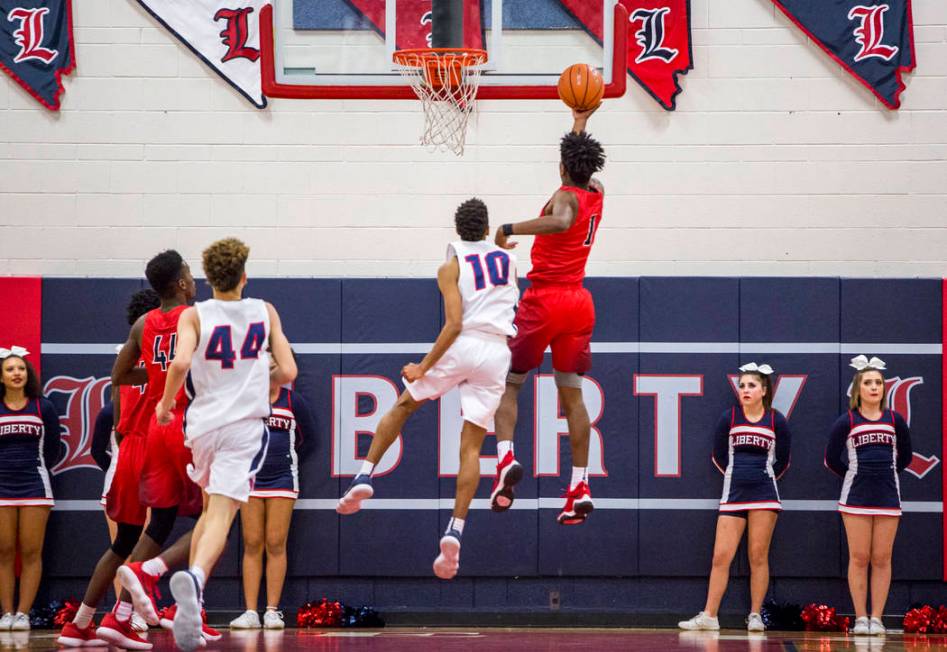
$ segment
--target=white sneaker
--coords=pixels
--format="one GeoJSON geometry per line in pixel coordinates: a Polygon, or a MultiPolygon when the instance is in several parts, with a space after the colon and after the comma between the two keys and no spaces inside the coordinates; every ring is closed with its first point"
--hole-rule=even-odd
{"type": "Polygon", "coordinates": [[[440,553],[433,563],[433,570],[436,576],[442,579],[449,580],[456,576],[459,569],[459,557],[461,545],[461,535],[457,530],[452,529],[441,538],[439,543],[440,553]]]}
{"type": "Polygon", "coordinates": [[[261,626],[260,618],[257,612],[252,610],[247,610],[238,617],[232,620],[229,625],[231,629],[259,629],[261,626]]]}
{"type": "Polygon", "coordinates": [[[866,617],[859,617],[861,618],[856,618],[855,623],[851,632],[856,635],[866,635],[870,634],[870,630],[869,619],[866,617]]]}
{"type": "Polygon", "coordinates": [[[709,616],[705,612],[701,611],[691,619],[679,622],[678,627],[685,630],[704,630],[715,631],[720,629],[718,618],[709,616]]]}
{"type": "Polygon", "coordinates": [[[872,617],[870,620],[869,624],[869,628],[868,635],[883,635],[886,633],[886,629],[882,623],[881,619],[872,617]]]}
{"type": "Polygon", "coordinates": [[[13,631],[29,631],[31,627],[29,617],[27,614],[21,612],[17,612],[14,617],[10,629],[13,631]]]}
{"type": "Polygon", "coordinates": [[[747,630],[750,632],[763,632],[766,628],[759,613],[750,613],[747,618],[747,630]]]}
{"type": "Polygon", "coordinates": [[[0,631],[9,631],[14,621],[14,614],[9,612],[4,614],[0,620],[0,631]]]}
{"type": "Polygon", "coordinates": [[[263,623],[264,629],[279,630],[284,629],[285,625],[282,612],[274,609],[267,609],[264,614],[263,623]]]}
{"type": "Polygon", "coordinates": [[[201,615],[202,589],[196,576],[189,571],[178,571],[171,576],[170,585],[171,593],[175,600],[177,608],[173,623],[173,631],[175,643],[183,652],[191,652],[207,644],[202,637],[202,620],[201,615]]]}

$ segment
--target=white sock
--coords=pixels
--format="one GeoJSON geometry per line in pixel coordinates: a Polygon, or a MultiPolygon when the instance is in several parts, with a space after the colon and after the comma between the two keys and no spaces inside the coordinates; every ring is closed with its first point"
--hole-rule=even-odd
{"type": "Polygon", "coordinates": [[[572,477],[570,485],[570,489],[574,489],[580,482],[587,482],[587,467],[578,467],[572,466],[572,477]]]}
{"type": "Polygon", "coordinates": [[[203,591],[206,579],[206,575],[202,569],[196,566],[190,566],[189,572],[198,580],[198,584],[201,591],[203,591]]]}
{"type": "Polygon", "coordinates": [[[449,533],[452,529],[456,531],[462,535],[465,523],[465,519],[461,519],[452,517],[449,522],[445,533],[449,533]]]}
{"type": "Polygon", "coordinates": [[[375,464],[370,462],[366,460],[363,463],[358,475],[364,475],[371,476],[372,473],[375,467],[375,464]]]}
{"type": "Polygon", "coordinates": [[[164,575],[168,570],[168,568],[163,560],[159,556],[142,563],[142,571],[149,575],[160,577],[164,575]]]}
{"type": "Polygon", "coordinates": [[[508,452],[513,453],[513,440],[497,440],[497,447],[498,461],[502,461],[505,457],[508,452]]]}
{"type": "Polygon", "coordinates": [[[126,622],[130,619],[133,608],[133,606],[130,602],[119,601],[115,608],[115,617],[120,622],[126,622]]]}
{"type": "Polygon", "coordinates": [[[89,624],[96,611],[96,607],[91,607],[83,603],[81,603],[73,620],[73,623],[80,629],[85,629],[89,624]]]}

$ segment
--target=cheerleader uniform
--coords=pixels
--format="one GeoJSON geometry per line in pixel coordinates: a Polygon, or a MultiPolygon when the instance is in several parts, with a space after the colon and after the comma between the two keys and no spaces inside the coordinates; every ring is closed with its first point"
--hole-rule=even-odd
{"type": "Polygon", "coordinates": [[[107,502],[106,498],[113,479],[118,459],[118,446],[113,425],[114,417],[114,407],[113,403],[107,403],[100,411],[95,421],[90,449],[90,454],[98,466],[105,474],[104,484],[100,502],[101,506],[106,506],[107,502]]]}
{"type": "Polygon", "coordinates": [[[45,398],[29,399],[21,410],[13,410],[0,400],[0,460],[4,460],[0,467],[0,507],[18,506],[53,506],[54,501],[47,467],[53,467],[59,461],[61,448],[61,428],[58,415],[52,403],[45,398]]]}
{"type": "Polygon", "coordinates": [[[752,510],[782,510],[776,482],[789,467],[791,436],[785,417],[774,409],[767,410],[758,422],[751,422],[746,418],[742,409],[735,406],[722,415],[716,428],[714,449],[712,458],[714,463],[724,476],[723,491],[719,509],[721,513],[736,516],[746,517],[746,512],[752,510]]]}
{"type": "Polygon", "coordinates": [[[912,451],[909,429],[902,417],[891,409],[885,409],[880,419],[875,421],[867,419],[859,411],[851,410],[841,416],[832,427],[825,455],[825,466],[844,478],[839,504],[839,511],[851,514],[901,516],[901,504],[898,474],[911,463],[912,451]]]}
{"type": "Polygon", "coordinates": [[[263,464],[256,477],[249,497],[260,498],[297,498],[299,492],[298,461],[303,448],[303,442],[314,441],[315,425],[310,409],[298,393],[282,387],[276,401],[272,403],[272,412],[267,421],[269,432],[269,443],[263,464]]]}

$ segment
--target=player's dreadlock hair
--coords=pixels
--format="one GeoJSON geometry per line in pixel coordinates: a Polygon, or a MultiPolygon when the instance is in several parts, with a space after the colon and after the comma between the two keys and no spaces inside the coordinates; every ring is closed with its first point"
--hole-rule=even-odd
{"type": "Polygon", "coordinates": [[[169,299],[175,295],[177,282],[180,280],[184,263],[182,256],[176,250],[166,250],[153,257],[146,266],[145,275],[153,289],[161,298],[169,299]]]}
{"type": "Polygon", "coordinates": [[[478,198],[472,198],[460,204],[455,213],[455,223],[456,231],[463,241],[479,241],[483,239],[489,227],[488,211],[484,202],[478,198]]]}
{"type": "Polygon", "coordinates": [[[599,171],[604,167],[605,159],[604,151],[600,143],[585,132],[579,133],[569,132],[561,139],[560,146],[561,161],[571,180],[575,183],[584,186],[589,182],[594,173],[599,171]]]}
{"type": "Polygon", "coordinates": [[[227,238],[213,243],[203,251],[202,258],[203,269],[208,281],[214,289],[220,292],[227,292],[235,289],[239,283],[245,270],[245,265],[250,251],[248,246],[238,239],[234,238],[227,238]]]}
{"type": "Polygon", "coordinates": [[[133,294],[126,309],[127,320],[129,325],[133,325],[142,315],[160,306],[160,297],[153,289],[142,289],[133,294]]]}

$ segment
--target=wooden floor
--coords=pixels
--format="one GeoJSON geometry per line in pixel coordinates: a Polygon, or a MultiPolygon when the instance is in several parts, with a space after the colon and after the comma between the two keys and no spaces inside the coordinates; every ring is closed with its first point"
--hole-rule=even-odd
{"type": "MultiPolygon", "coordinates": [[[[793,651],[829,652],[834,651],[912,651],[947,650],[947,636],[923,636],[892,633],[882,637],[855,637],[851,635],[792,632],[753,634],[737,630],[727,630],[720,632],[680,632],[675,630],[621,629],[500,629],[400,628],[377,630],[305,630],[225,632],[222,640],[211,644],[205,649],[238,652],[291,652],[302,650],[374,652],[444,652],[579,651],[600,652],[608,650],[624,651],[691,650],[713,652],[746,651],[750,652],[793,651]]],[[[56,633],[48,631],[22,632],[0,632],[0,650],[46,650],[55,648],[56,633]]],[[[171,632],[152,630],[149,637],[156,651],[175,649],[171,632]]]]}

